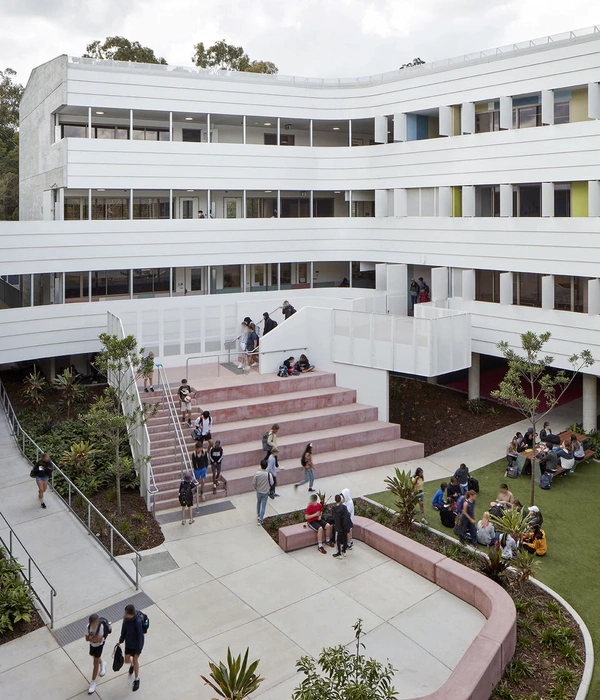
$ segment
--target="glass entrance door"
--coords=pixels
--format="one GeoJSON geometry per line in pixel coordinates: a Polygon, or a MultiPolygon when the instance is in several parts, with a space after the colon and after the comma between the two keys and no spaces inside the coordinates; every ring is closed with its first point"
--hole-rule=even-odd
{"type": "Polygon", "coordinates": [[[229,198],[225,197],[223,200],[223,217],[228,219],[241,218],[242,198],[229,198]]]}

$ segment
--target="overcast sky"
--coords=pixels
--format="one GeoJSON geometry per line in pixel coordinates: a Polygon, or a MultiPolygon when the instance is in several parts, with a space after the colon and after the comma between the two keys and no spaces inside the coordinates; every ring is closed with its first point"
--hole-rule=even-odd
{"type": "Polygon", "coordinates": [[[359,76],[392,70],[417,56],[429,61],[543,36],[600,23],[600,6],[593,0],[404,0],[298,0],[291,2],[276,0],[0,0],[0,68],[13,67],[18,73],[17,79],[25,85],[32,68],[60,54],[81,55],[90,41],[119,34],[150,47],[171,64],[190,65],[194,44],[201,41],[209,44],[220,38],[244,47],[250,58],[274,61],[282,74],[317,77],[359,76]]]}

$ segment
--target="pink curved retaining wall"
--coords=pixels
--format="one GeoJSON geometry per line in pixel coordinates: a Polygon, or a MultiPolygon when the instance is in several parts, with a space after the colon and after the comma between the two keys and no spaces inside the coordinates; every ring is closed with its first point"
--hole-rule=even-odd
{"type": "MultiPolygon", "coordinates": [[[[364,517],[354,517],[353,537],[363,542],[410,569],[476,608],[486,617],[487,621],[445,683],[436,691],[420,698],[420,700],[488,700],[504,669],[514,654],[516,643],[516,610],[511,597],[499,586],[483,575],[448,558],[378,523],[364,517]]],[[[316,533],[302,524],[279,528],[279,545],[286,552],[314,545],[316,541],[316,533]]]]}

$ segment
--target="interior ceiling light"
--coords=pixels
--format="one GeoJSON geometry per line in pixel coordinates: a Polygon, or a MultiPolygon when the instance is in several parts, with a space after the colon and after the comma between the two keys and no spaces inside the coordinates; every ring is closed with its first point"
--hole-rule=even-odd
{"type": "Polygon", "coordinates": [[[273,191],[271,190],[266,190],[263,192],[267,193],[271,193],[273,191]]]}
{"type": "Polygon", "coordinates": [[[264,126],[270,126],[272,125],[271,122],[266,122],[265,121],[264,126]]]}
{"type": "Polygon", "coordinates": [[[104,115],[104,111],[96,111],[96,113],[95,111],[96,115],[104,115]]]}
{"type": "Polygon", "coordinates": [[[194,190],[192,189],[188,189],[187,192],[194,192],[194,190]]]}
{"type": "Polygon", "coordinates": [[[334,194],[339,194],[342,192],[340,191],[334,191],[334,194]]]}
{"type": "Polygon", "coordinates": [[[192,121],[193,119],[193,117],[186,117],[185,120],[188,121],[192,121]]]}
{"type": "Polygon", "coordinates": [[[333,130],[337,131],[340,130],[340,127],[333,127],[333,130]]]}
{"type": "Polygon", "coordinates": [[[99,192],[103,192],[106,190],[103,188],[98,188],[97,191],[99,192]]]}

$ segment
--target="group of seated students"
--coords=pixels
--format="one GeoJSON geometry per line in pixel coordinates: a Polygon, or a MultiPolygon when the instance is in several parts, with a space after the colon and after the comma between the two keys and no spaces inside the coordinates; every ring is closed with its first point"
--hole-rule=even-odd
{"type": "Polygon", "coordinates": [[[548,471],[552,476],[565,475],[571,471],[577,463],[585,458],[585,448],[574,432],[562,442],[558,436],[553,434],[549,423],[545,421],[544,426],[539,435],[540,443],[536,445],[537,434],[530,427],[524,436],[518,431],[506,450],[507,467],[506,476],[515,469],[520,476],[519,465],[519,454],[529,449],[535,449],[535,456],[540,466],[541,475],[548,471]]]}
{"type": "MultiPolygon", "coordinates": [[[[501,483],[497,498],[491,502],[489,510],[485,512],[477,524],[477,543],[486,546],[495,546],[501,548],[503,559],[512,559],[519,546],[517,542],[508,534],[496,532],[490,519],[492,515],[500,518],[507,509],[515,509],[519,512],[523,512],[523,506],[514,496],[506,483],[501,483]]],[[[456,515],[463,513],[464,503],[469,492],[461,494],[461,487],[456,476],[452,476],[449,485],[446,481],[441,483],[432,500],[432,505],[434,509],[438,510],[443,524],[449,527],[453,526],[456,515]]],[[[524,537],[520,546],[527,551],[542,557],[547,551],[546,535],[542,528],[543,518],[539,508],[534,505],[527,510],[528,523],[531,529],[524,537]]]]}
{"type": "Polygon", "coordinates": [[[296,375],[311,372],[316,368],[310,362],[305,354],[301,354],[297,361],[294,356],[288,357],[282,364],[280,370],[281,372],[285,368],[288,375],[296,375]]]}

